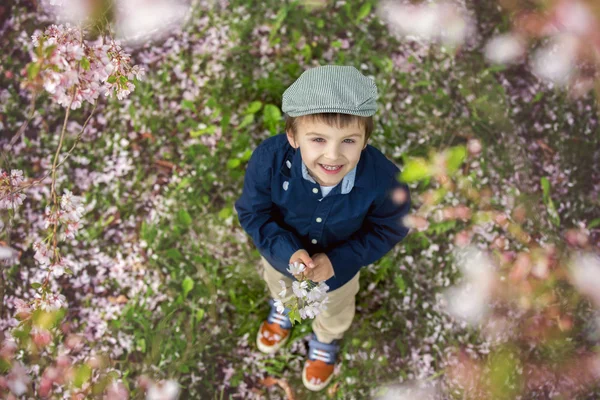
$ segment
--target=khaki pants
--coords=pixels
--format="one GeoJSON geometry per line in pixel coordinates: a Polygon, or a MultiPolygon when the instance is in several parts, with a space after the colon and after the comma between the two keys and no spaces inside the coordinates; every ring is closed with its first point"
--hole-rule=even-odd
{"type": "MultiPolygon", "coordinates": [[[[319,341],[323,343],[330,343],[334,340],[342,339],[344,334],[350,327],[355,314],[355,297],[359,289],[359,271],[351,280],[341,287],[333,291],[328,291],[327,294],[329,301],[326,305],[328,310],[321,311],[314,319],[312,323],[312,328],[319,341]]],[[[295,296],[292,290],[292,284],[293,280],[282,274],[269,264],[267,260],[261,257],[263,268],[263,278],[266,282],[272,299],[280,299],[279,293],[283,290],[278,280],[283,280],[288,290],[286,298],[281,299],[284,302],[291,299],[295,296]]]]}

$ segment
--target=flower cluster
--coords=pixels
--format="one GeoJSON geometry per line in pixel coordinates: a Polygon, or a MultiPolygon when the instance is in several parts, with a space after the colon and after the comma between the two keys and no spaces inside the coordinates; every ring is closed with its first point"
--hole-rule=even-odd
{"type": "MultiPolygon", "coordinates": [[[[296,302],[289,307],[294,311],[297,309],[302,319],[313,318],[321,312],[327,309],[325,304],[329,301],[326,293],[329,288],[323,280],[316,285],[310,285],[308,279],[303,279],[300,281],[294,281],[292,284],[292,290],[295,296],[296,302]]],[[[294,275],[300,275],[305,271],[306,267],[303,263],[298,262],[290,263],[287,271],[294,275]]],[[[278,299],[274,301],[278,312],[283,314],[286,306],[282,300],[278,299]]],[[[283,280],[278,281],[283,289],[278,295],[283,299],[287,294],[288,288],[283,280]]],[[[295,320],[290,317],[292,322],[295,320]]]]}
{"type": "Polygon", "coordinates": [[[66,188],[62,197],[61,195],[60,209],[55,212],[51,207],[46,207],[44,222],[44,228],[47,229],[50,225],[61,224],[65,226],[64,238],[73,239],[80,226],[80,220],[84,211],[82,204],[82,198],[79,196],[75,196],[66,188]]]}
{"type": "Polygon", "coordinates": [[[8,172],[0,170],[0,209],[17,209],[22,203],[26,196],[24,194],[16,192],[15,189],[19,187],[23,182],[23,172],[19,170],[11,170],[10,175],[8,172]]]}
{"type": "MultiPolygon", "coordinates": [[[[74,239],[75,235],[80,227],[80,220],[85,210],[81,204],[82,200],[80,196],[75,196],[66,188],[60,202],[60,209],[55,211],[50,207],[46,207],[44,222],[44,228],[47,229],[51,226],[60,225],[64,225],[63,239],[74,239]]],[[[34,259],[43,267],[49,267],[53,274],[58,277],[64,274],[66,266],[66,261],[58,255],[58,250],[49,248],[43,241],[37,242],[33,245],[35,252],[34,259]]]]}
{"type": "Polygon", "coordinates": [[[143,68],[136,66],[131,66],[131,57],[115,41],[107,40],[102,37],[92,42],[84,39],[85,32],[69,24],[63,25],[52,25],[43,32],[37,30],[32,37],[34,49],[32,56],[33,61],[28,67],[29,78],[38,82],[52,95],[53,100],[62,106],[77,109],[81,107],[83,101],[87,101],[93,104],[101,93],[107,97],[115,94],[120,101],[129,95],[135,87],[131,81],[135,78],[140,80],[144,74],[143,68]]]}

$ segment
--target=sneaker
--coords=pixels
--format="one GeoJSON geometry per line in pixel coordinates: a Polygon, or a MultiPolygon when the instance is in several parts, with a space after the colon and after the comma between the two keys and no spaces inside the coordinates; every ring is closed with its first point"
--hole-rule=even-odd
{"type": "Polygon", "coordinates": [[[271,307],[270,312],[266,320],[261,323],[257,336],[257,346],[260,351],[267,354],[274,353],[286,343],[289,339],[292,327],[292,324],[287,315],[290,311],[289,307],[284,309],[284,315],[278,313],[274,304],[274,300],[270,298],[269,303],[271,307]]]}
{"type": "Polygon", "coordinates": [[[318,341],[315,334],[313,332],[309,344],[308,358],[305,363],[302,374],[303,383],[306,388],[312,391],[319,391],[325,388],[330,382],[333,377],[334,367],[340,347],[338,339],[329,344],[323,343],[318,341]]]}

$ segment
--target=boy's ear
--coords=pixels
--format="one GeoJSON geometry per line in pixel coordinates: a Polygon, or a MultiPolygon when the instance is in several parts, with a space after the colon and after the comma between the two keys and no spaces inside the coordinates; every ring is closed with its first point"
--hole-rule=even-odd
{"type": "Polygon", "coordinates": [[[291,132],[287,131],[286,130],[286,134],[288,141],[292,147],[296,149],[298,146],[294,139],[294,138],[291,132]]]}

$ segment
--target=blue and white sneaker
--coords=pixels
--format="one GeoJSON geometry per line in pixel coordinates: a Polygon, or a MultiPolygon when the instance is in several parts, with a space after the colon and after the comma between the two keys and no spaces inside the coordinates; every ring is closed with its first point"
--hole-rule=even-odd
{"type": "Polygon", "coordinates": [[[292,324],[290,320],[287,316],[291,310],[286,307],[284,311],[284,315],[278,313],[274,303],[274,299],[269,300],[270,308],[270,312],[266,320],[262,322],[258,331],[256,342],[259,350],[264,353],[270,354],[275,352],[285,344],[289,339],[292,327],[292,324]]]}
{"type": "Polygon", "coordinates": [[[323,343],[317,340],[316,336],[313,332],[309,344],[308,358],[305,362],[302,374],[303,383],[306,388],[312,391],[319,391],[323,389],[332,381],[335,364],[340,348],[340,340],[335,340],[330,344],[323,343]]]}

